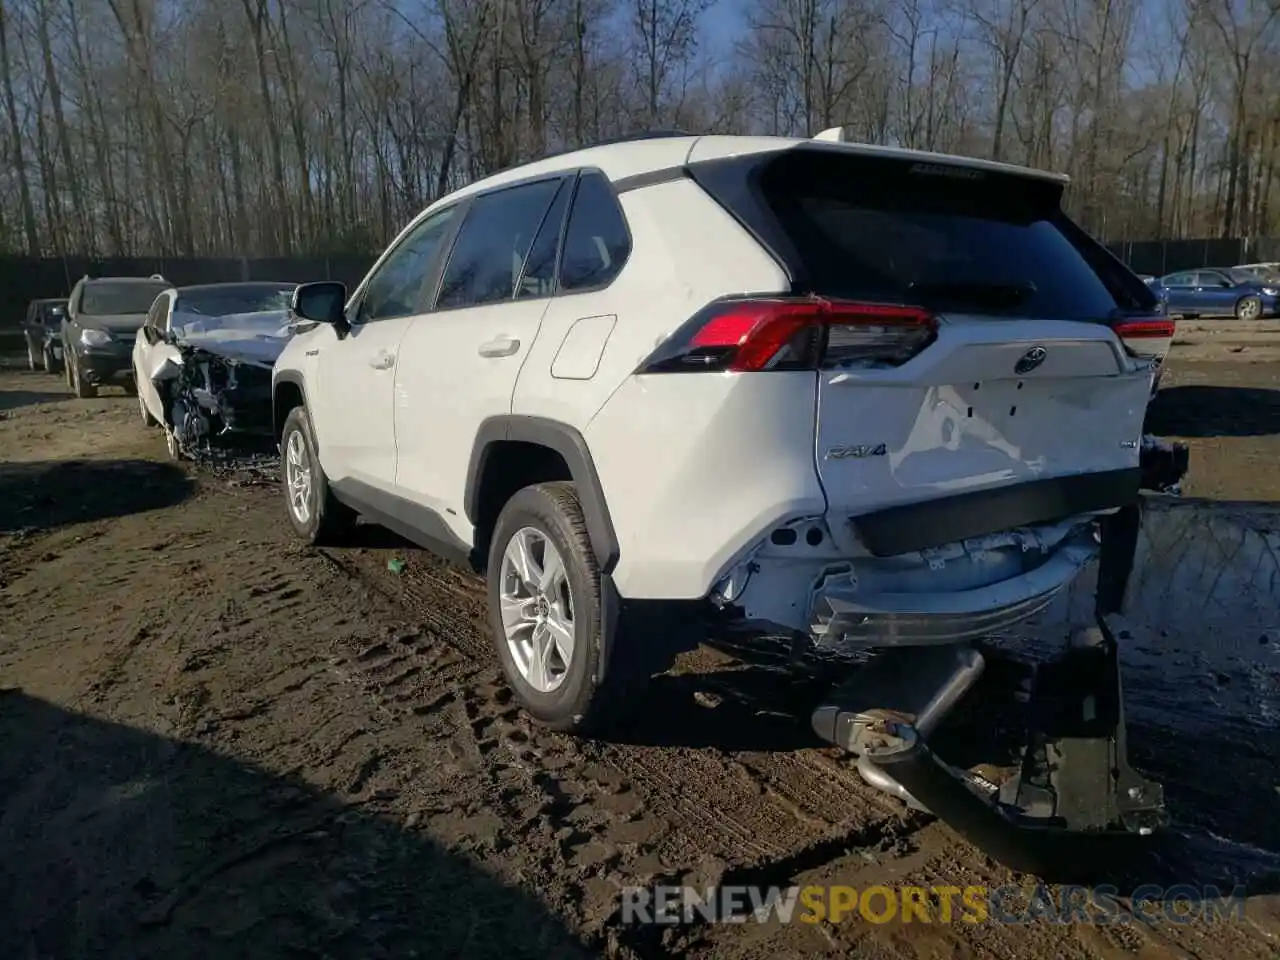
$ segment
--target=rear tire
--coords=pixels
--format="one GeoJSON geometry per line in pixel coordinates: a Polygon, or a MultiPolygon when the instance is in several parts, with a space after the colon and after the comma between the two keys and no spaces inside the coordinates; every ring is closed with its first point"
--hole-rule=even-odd
{"type": "Polygon", "coordinates": [[[1235,317],[1240,320],[1251,321],[1259,319],[1262,312],[1262,303],[1260,298],[1251,295],[1240,298],[1235,307],[1235,317]]]}
{"type": "Polygon", "coordinates": [[[636,654],[660,649],[658,643],[645,643],[649,638],[624,638],[620,623],[609,624],[614,636],[603,635],[601,577],[574,484],[554,481],[519,490],[505,505],[494,528],[487,566],[488,611],[492,638],[508,684],[530,717],[550,729],[581,734],[598,731],[625,718],[636,704],[638,688],[646,684],[661,664],[636,654]],[[524,566],[530,577],[526,580],[513,556],[521,556],[521,544],[532,561],[524,566]],[[567,608],[572,650],[566,657],[563,650],[567,608]],[[556,558],[563,569],[563,577],[546,578],[546,572],[556,568],[556,558]],[[530,586],[530,581],[545,583],[543,590],[530,586]],[[532,651],[540,645],[542,653],[536,658],[532,651]],[[548,547],[557,555],[548,562],[548,547]]]}
{"type": "Polygon", "coordinates": [[[135,394],[138,398],[141,417],[144,426],[150,428],[158,425],[158,421],[151,414],[146,405],[145,400],[142,396],[139,391],[135,391],[135,394]]]}
{"type": "Polygon", "coordinates": [[[310,421],[305,407],[294,407],[286,419],[280,441],[283,486],[289,520],[296,534],[306,542],[316,546],[339,543],[350,534],[358,518],[357,513],[335,498],[320,465],[310,421]]]}

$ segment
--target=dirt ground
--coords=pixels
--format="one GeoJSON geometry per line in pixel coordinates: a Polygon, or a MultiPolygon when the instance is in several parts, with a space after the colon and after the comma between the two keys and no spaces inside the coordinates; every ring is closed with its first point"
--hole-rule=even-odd
{"type": "MultiPolygon", "coordinates": [[[[630,729],[605,741],[577,740],[532,729],[504,691],[483,621],[480,583],[369,527],[347,548],[315,551],[291,541],[279,488],[259,474],[169,464],[161,434],[143,427],[135,401],[114,390],[93,401],[74,401],[56,376],[0,369],[0,917],[0,958],[569,956],[859,957],[1274,958],[1280,951],[1280,425],[1280,338],[1211,324],[1185,325],[1151,416],[1152,429],[1193,443],[1193,468],[1182,501],[1152,503],[1132,603],[1141,622],[1126,661],[1133,761],[1165,786],[1174,825],[1120,875],[1125,883],[1241,885],[1248,898],[1243,919],[1188,923],[1138,918],[1119,924],[703,923],[666,928],[622,923],[619,889],[626,884],[1026,885],[938,825],[865,786],[841,752],[820,746],[807,727],[812,692],[763,665],[702,648],[688,653],[653,689],[630,729]],[[401,574],[387,570],[390,557],[408,560],[401,574]]],[[[1087,592],[1087,584],[1035,627],[1048,637],[1087,592]]]]}

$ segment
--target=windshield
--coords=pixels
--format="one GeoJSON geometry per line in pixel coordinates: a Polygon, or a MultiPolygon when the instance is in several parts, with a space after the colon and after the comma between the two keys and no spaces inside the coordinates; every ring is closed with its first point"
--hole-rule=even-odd
{"type": "Polygon", "coordinates": [[[179,294],[173,312],[213,317],[270,311],[285,311],[289,307],[294,285],[281,286],[251,287],[231,287],[179,294]]]}
{"type": "Polygon", "coordinates": [[[143,315],[147,313],[158,295],[167,288],[167,284],[160,282],[96,282],[85,285],[81,296],[80,313],[87,316],[132,315],[143,315]]]}

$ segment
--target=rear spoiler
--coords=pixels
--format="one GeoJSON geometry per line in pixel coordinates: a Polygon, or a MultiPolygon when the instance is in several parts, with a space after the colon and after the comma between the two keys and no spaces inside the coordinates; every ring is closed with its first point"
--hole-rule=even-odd
{"type": "Polygon", "coordinates": [[[943,169],[957,167],[1008,174],[1059,183],[1064,186],[1070,182],[1067,175],[1003,162],[971,157],[940,154],[904,148],[878,146],[860,142],[849,137],[845,125],[826,129],[809,138],[813,141],[849,144],[862,153],[870,155],[891,156],[907,160],[916,160],[919,166],[938,172],[943,169]]]}

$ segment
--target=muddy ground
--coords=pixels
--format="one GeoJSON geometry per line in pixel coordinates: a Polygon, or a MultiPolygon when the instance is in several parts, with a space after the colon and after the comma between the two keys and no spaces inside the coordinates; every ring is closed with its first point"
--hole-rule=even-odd
{"type": "MultiPolygon", "coordinates": [[[[482,625],[480,584],[371,527],[343,550],[308,550],[290,540],[279,489],[257,471],[215,471],[167,463],[162,435],[142,426],[135,401],[114,390],[95,401],[72,400],[59,379],[10,367],[0,372],[0,876],[0,958],[540,956],[606,955],[952,957],[1275,957],[1280,948],[1280,358],[1271,338],[1207,325],[1184,326],[1151,422],[1161,434],[1190,438],[1195,456],[1184,501],[1152,503],[1132,603],[1140,621],[1126,655],[1133,760],[1166,787],[1173,827],[1106,881],[1242,885],[1249,897],[1244,919],[1210,923],[1132,922],[1108,925],[698,923],[671,930],[622,924],[618,891],[623,884],[686,883],[992,885],[1022,882],[930,820],[865,787],[842,754],[817,744],[806,723],[813,692],[761,664],[698,648],[657,680],[631,728],[604,741],[582,741],[534,730],[510,703],[482,625]],[[388,572],[390,557],[407,559],[403,574],[388,572]]],[[[1043,646],[1088,596],[1086,585],[1043,618],[1026,650],[1043,646]]],[[[963,716],[950,738],[966,740],[963,716]]]]}

